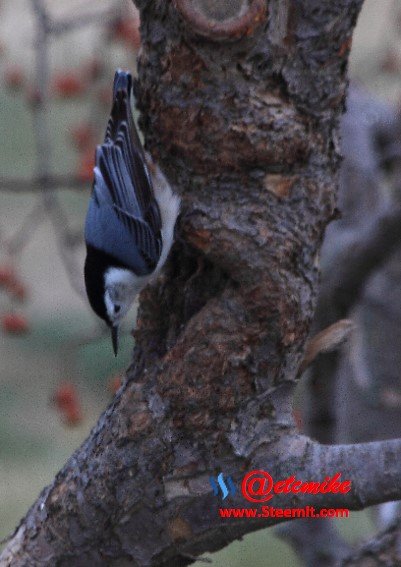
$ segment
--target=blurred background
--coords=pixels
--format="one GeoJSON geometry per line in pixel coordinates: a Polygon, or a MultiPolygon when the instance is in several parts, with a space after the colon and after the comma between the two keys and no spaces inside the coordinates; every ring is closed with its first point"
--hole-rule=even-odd
{"type": "MultiPolygon", "coordinates": [[[[90,190],[95,145],[101,142],[110,109],[112,80],[117,66],[135,71],[135,55],[140,45],[137,14],[130,0],[68,1],[0,0],[0,430],[0,539],[12,531],[38,494],[87,435],[112,397],[129,363],[133,344],[128,323],[117,360],[112,354],[109,335],[91,312],[83,292],[82,272],[85,252],[82,239],[83,225],[90,190]]],[[[401,100],[401,3],[396,0],[366,0],[355,34],[351,54],[350,74],[354,83],[380,101],[377,113],[396,112],[401,100]]],[[[215,566],[264,565],[299,565],[295,554],[270,531],[254,533],[212,557],[215,566]]],[[[356,541],[372,532],[373,524],[367,513],[354,513],[351,519],[340,521],[340,529],[350,541],[356,541]]],[[[129,321],[134,324],[134,311],[129,321]]]]}

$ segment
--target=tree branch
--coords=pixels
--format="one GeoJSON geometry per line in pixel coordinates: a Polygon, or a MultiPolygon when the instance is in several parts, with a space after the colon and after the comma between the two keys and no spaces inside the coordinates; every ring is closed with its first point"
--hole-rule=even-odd
{"type": "Polygon", "coordinates": [[[48,191],[53,190],[71,189],[76,190],[89,189],[91,184],[87,181],[70,175],[52,175],[47,177],[23,179],[25,178],[0,178],[0,191],[13,192],[11,193],[34,192],[42,192],[44,188],[48,191]]]}
{"type": "Polygon", "coordinates": [[[104,24],[104,22],[110,20],[111,17],[116,14],[116,5],[101,11],[92,12],[79,14],[79,16],[74,16],[70,18],[66,18],[62,20],[54,21],[49,24],[49,33],[56,35],[60,35],[88,26],[88,24],[104,24]]]}
{"type": "Polygon", "coordinates": [[[321,289],[320,296],[321,304],[332,306],[331,310],[335,312],[337,317],[345,317],[357,300],[369,276],[383,264],[399,246],[401,241],[401,206],[395,206],[376,217],[366,226],[351,235],[348,244],[338,251],[336,255],[331,258],[330,264],[336,267],[335,272],[331,271],[329,276],[324,279],[321,289]]]}
{"type": "Polygon", "coordinates": [[[322,518],[315,520],[308,518],[299,520],[296,522],[289,522],[282,525],[275,529],[275,535],[276,535],[291,545],[304,565],[308,567],[321,567],[322,564],[326,567],[338,567],[340,561],[344,559],[350,555],[351,548],[338,533],[332,519],[322,518]]]}
{"type": "MultiPolygon", "coordinates": [[[[227,542],[226,524],[218,515],[219,502],[212,494],[209,482],[210,469],[184,465],[185,454],[175,454],[176,469],[166,470],[162,463],[171,458],[163,437],[159,438],[162,428],[151,419],[147,421],[140,401],[133,401],[139,392],[136,382],[126,386],[100,421],[92,436],[59,473],[52,486],[44,490],[1,556],[2,565],[18,564],[28,557],[35,562],[51,550],[52,563],[73,564],[79,556],[82,564],[103,565],[115,558],[115,547],[120,541],[119,557],[130,558],[136,565],[166,565],[189,564],[199,553],[220,548],[227,542]],[[136,428],[136,441],[127,439],[118,446],[105,444],[112,439],[110,428],[136,428]],[[154,469],[152,487],[146,485],[148,471],[138,470],[138,459],[150,450],[154,469]],[[68,535],[53,531],[54,520],[63,518],[66,510],[74,511],[71,517],[62,520],[68,535]],[[110,473],[116,466],[120,480],[119,485],[110,484],[110,473]],[[30,541],[29,557],[24,555],[24,542],[30,541]],[[155,540],[145,535],[154,532],[155,526],[160,536],[155,540]],[[125,424],[120,423],[121,411],[130,420],[125,424]],[[127,407],[126,396],[129,391],[133,406],[127,407]],[[136,528],[141,530],[141,538],[133,537],[136,528]],[[101,500],[97,491],[101,485],[101,500]]],[[[299,478],[301,469],[303,478],[323,479],[341,470],[343,479],[352,480],[352,490],[346,494],[301,494],[295,495],[275,494],[271,504],[278,508],[313,506],[317,512],[321,508],[348,508],[356,511],[370,504],[401,498],[401,444],[399,440],[355,445],[323,446],[297,435],[288,435],[267,446],[260,447],[250,459],[232,458],[227,473],[239,484],[244,468],[268,470],[275,480],[294,475],[299,478]]],[[[280,521],[276,518],[229,520],[230,540],[280,521]]],[[[247,506],[239,493],[230,500],[230,506],[247,506]]]]}
{"type": "Polygon", "coordinates": [[[368,542],[363,544],[359,549],[351,553],[341,562],[341,566],[346,567],[365,567],[369,564],[369,567],[377,567],[386,565],[393,566],[400,564],[401,560],[400,542],[401,540],[401,519],[397,519],[387,530],[378,535],[368,542]]]}

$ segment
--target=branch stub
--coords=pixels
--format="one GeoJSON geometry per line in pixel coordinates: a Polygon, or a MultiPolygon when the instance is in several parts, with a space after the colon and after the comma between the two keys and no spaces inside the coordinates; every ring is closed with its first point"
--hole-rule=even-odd
{"type": "Polygon", "coordinates": [[[266,20],[267,9],[265,0],[174,0],[175,7],[187,24],[189,24],[194,32],[204,37],[214,41],[219,41],[236,40],[244,36],[250,36],[261,23],[266,20]]]}

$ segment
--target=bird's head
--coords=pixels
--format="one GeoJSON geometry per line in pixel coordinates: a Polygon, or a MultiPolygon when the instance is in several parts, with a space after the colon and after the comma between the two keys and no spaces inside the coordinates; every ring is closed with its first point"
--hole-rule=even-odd
{"type": "Polygon", "coordinates": [[[111,267],[104,273],[104,292],[103,299],[105,310],[105,321],[111,329],[113,349],[116,357],[118,349],[118,333],[120,325],[130,309],[139,290],[137,284],[137,277],[129,270],[121,268],[111,267]]]}
{"type": "Polygon", "coordinates": [[[100,252],[89,249],[85,265],[85,279],[86,289],[89,301],[92,308],[98,316],[104,320],[111,330],[114,354],[117,355],[118,347],[118,331],[121,323],[132,305],[134,300],[140,289],[138,285],[139,278],[127,268],[110,266],[110,262],[103,262],[104,259],[100,252]]]}

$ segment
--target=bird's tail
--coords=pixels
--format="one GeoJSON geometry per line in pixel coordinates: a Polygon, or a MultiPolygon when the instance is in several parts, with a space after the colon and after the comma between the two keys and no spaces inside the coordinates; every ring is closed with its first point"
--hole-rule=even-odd
{"type": "Polygon", "coordinates": [[[128,72],[122,71],[121,69],[117,69],[114,79],[113,88],[113,100],[115,100],[117,96],[118,91],[122,91],[127,93],[128,98],[132,97],[131,96],[132,90],[132,75],[128,72]]]}
{"type": "Polygon", "coordinates": [[[131,140],[131,144],[144,160],[144,151],[136,127],[132,113],[133,85],[132,75],[118,68],[114,78],[113,89],[113,102],[110,117],[105,136],[105,143],[116,142],[122,126],[125,122],[128,128],[128,134],[131,140]]]}

